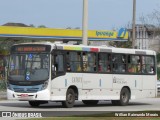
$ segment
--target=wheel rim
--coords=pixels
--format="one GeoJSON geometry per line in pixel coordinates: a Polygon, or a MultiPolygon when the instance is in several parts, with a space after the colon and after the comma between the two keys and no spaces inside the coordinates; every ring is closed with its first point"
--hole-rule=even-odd
{"type": "Polygon", "coordinates": [[[128,97],[127,93],[123,92],[122,95],[122,100],[125,104],[126,101],[127,103],[128,97]]]}
{"type": "Polygon", "coordinates": [[[67,96],[67,102],[70,104],[74,102],[74,98],[73,94],[69,93],[67,96]]]}

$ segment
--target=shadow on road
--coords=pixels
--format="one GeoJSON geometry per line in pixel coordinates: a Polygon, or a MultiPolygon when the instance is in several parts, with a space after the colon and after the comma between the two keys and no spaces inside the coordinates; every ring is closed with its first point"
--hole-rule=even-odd
{"type": "MultiPolygon", "coordinates": [[[[96,105],[91,105],[93,106],[89,105],[86,105],[81,102],[76,102],[76,106],[75,104],[74,108],[78,108],[93,107],[108,107],[106,106],[111,107],[112,105],[112,107],[116,107],[118,106],[114,106],[110,103],[112,102],[108,101],[106,102],[100,102],[100,103],[96,105]]],[[[14,103],[16,102],[6,103],[7,102],[3,103],[0,103],[0,106],[11,107],[27,108],[33,108],[27,103],[29,102],[21,102],[20,100],[18,104],[18,102],[14,103]]],[[[47,104],[43,104],[38,107],[34,107],[34,108],[41,109],[49,109],[58,108],[62,108],[62,106],[60,102],[51,102],[47,104]]],[[[150,105],[152,104],[145,103],[135,102],[131,102],[126,106],[119,106],[120,107],[135,106],[139,105],[138,106],[150,105]]]]}

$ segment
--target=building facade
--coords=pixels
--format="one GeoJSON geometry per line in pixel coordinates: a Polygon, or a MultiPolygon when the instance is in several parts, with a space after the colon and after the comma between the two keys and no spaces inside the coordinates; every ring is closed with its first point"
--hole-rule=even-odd
{"type": "MultiPolygon", "coordinates": [[[[148,25],[138,24],[136,26],[136,32],[135,47],[137,49],[147,49],[157,51],[155,52],[160,52],[160,38],[159,29],[152,25],[148,25]]],[[[132,41],[132,29],[128,29],[130,35],[129,36],[129,40],[132,41]]]]}

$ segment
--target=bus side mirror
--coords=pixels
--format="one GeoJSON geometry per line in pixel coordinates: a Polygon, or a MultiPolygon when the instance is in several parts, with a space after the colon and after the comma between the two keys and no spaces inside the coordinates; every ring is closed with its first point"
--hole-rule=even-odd
{"type": "Polygon", "coordinates": [[[52,65],[52,76],[56,76],[56,69],[55,65],[52,65]]]}
{"type": "Polygon", "coordinates": [[[54,65],[52,65],[52,70],[55,71],[56,71],[56,66],[54,65]]]}

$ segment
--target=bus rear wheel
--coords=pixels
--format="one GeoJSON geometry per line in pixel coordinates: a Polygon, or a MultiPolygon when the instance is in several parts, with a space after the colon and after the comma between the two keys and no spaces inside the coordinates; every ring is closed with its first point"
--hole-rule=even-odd
{"type": "Polygon", "coordinates": [[[40,104],[40,102],[38,101],[29,101],[30,106],[34,107],[38,107],[40,104]]]}
{"type": "Polygon", "coordinates": [[[119,105],[123,106],[128,105],[130,97],[130,93],[128,89],[126,88],[124,88],[121,90],[120,97],[119,105]]]}
{"type": "Polygon", "coordinates": [[[128,105],[130,97],[130,93],[128,89],[127,88],[123,88],[121,91],[120,96],[120,100],[112,100],[112,104],[114,105],[118,105],[123,106],[128,105]]]}
{"type": "Polygon", "coordinates": [[[69,88],[67,91],[66,96],[66,100],[64,101],[62,101],[62,106],[66,108],[72,108],[74,106],[75,100],[75,93],[73,89],[69,88]]]}
{"type": "Polygon", "coordinates": [[[97,105],[99,101],[97,100],[82,100],[83,103],[87,105],[97,105]]]}

